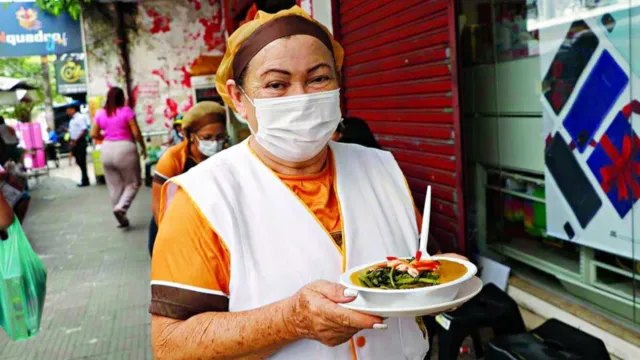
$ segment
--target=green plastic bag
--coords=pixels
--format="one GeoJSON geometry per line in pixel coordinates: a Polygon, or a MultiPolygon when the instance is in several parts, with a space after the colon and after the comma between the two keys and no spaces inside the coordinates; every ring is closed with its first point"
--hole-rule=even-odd
{"type": "Polygon", "coordinates": [[[39,329],[46,291],[46,279],[47,275],[46,268],[33,250],[16,217],[13,223],[7,230],[8,238],[0,241],[0,325],[4,328],[10,339],[14,341],[27,339],[37,334],[39,329]]]}

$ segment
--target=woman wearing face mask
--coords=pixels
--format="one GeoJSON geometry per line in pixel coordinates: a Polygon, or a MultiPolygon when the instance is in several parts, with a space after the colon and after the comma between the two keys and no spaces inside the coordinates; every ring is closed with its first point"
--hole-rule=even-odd
{"type": "Polygon", "coordinates": [[[165,184],[159,216],[161,221],[152,261],[152,342],[156,358],[188,358],[211,359],[227,358],[326,359],[423,359],[429,346],[416,319],[383,319],[347,310],[338,304],[353,301],[357,294],[336,283],[344,269],[379,260],[390,254],[410,257],[417,247],[419,220],[401,170],[389,152],[329,141],[341,118],[339,76],[344,51],[325,28],[297,6],[274,15],[261,12],[229,37],[226,53],[216,75],[217,88],[228,106],[249,122],[253,135],[247,140],[165,184]],[[358,331],[363,338],[356,345],[353,339],[358,331]]]}
{"type": "Polygon", "coordinates": [[[152,188],[152,208],[153,214],[150,225],[148,246],[150,255],[152,254],[157,231],[158,210],[160,205],[161,191],[163,184],[169,179],[186,172],[190,169],[218,152],[227,146],[226,125],[226,113],[224,107],[213,101],[204,101],[196,104],[182,118],[182,128],[186,140],[169,148],[162,156],[156,165],[152,188]]]}

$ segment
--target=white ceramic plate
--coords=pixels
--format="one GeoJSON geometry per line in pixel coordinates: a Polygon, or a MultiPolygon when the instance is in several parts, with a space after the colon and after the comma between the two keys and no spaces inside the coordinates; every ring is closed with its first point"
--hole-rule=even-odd
{"type": "Polygon", "coordinates": [[[462,284],[456,297],[453,301],[435,305],[428,305],[420,307],[394,308],[375,308],[369,307],[359,298],[350,303],[340,305],[345,308],[367,314],[383,317],[412,317],[438,314],[462,305],[468,301],[480,292],[483,285],[481,280],[477,277],[473,277],[462,284]]]}

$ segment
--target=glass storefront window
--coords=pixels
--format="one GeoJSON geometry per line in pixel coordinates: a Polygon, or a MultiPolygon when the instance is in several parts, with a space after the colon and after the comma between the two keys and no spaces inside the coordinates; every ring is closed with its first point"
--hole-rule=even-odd
{"type": "Polygon", "coordinates": [[[516,274],[537,280],[542,286],[567,293],[609,313],[618,322],[640,324],[640,214],[640,0],[517,0],[467,1],[459,0],[460,42],[463,126],[469,183],[467,204],[471,203],[469,216],[480,253],[507,262],[516,274]]]}
{"type": "Polygon", "coordinates": [[[529,21],[537,19],[537,8],[535,0],[520,0],[514,1],[502,0],[491,1],[465,1],[461,4],[464,10],[462,20],[463,25],[462,36],[462,58],[464,65],[472,65],[493,63],[495,59],[501,62],[538,55],[538,44],[537,31],[527,31],[527,25],[529,21]]]}

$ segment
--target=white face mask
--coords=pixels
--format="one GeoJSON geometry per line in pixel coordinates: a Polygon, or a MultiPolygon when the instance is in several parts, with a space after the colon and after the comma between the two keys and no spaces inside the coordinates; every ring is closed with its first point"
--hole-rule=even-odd
{"type": "Polygon", "coordinates": [[[203,140],[197,137],[198,141],[198,149],[204,156],[210,157],[216,154],[222,149],[224,141],[218,140],[219,141],[209,140],[203,140]]]}
{"type": "Polygon", "coordinates": [[[283,160],[291,162],[302,162],[313,158],[326,146],[341,120],[340,97],[340,89],[324,92],[292,96],[269,98],[251,100],[241,88],[247,98],[255,106],[258,125],[257,133],[251,129],[257,142],[273,155],[283,160]]]}

